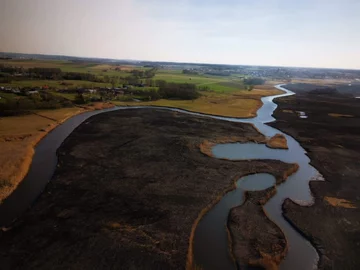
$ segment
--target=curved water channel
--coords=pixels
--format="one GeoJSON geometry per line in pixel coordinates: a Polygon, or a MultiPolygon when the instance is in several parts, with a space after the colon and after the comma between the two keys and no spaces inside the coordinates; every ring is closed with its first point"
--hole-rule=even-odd
{"type": "MultiPolygon", "coordinates": [[[[159,109],[166,109],[198,116],[204,116],[232,122],[253,123],[264,135],[269,137],[279,133],[285,135],[288,142],[288,150],[271,149],[261,144],[241,143],[217,145],[213,150],[214,155],[219,158],[225,157],[231,159],[276,159],[291,163],[298,163],[300,167],[298,171],[289,177],[286,182],[277,187],[277,194],[265,205],[265,209],[269,216],[285,233],[289,246],[288,254],[280,265],[280,269],[312,269],[316,268],[318,257],[317,253],[310,243],[294,230],[283,218],[281,206],[284,199],[289,198],[296,202],[303,204],[312,204],[312,198],[308,182],[318,176],[317,170],[309,165],[309,160],[305,151],[295,139],[265,124],[275,120],[271,115],[278,105],[272,102],[274,98],[295,94],[278,84],[277,88],[284,91],[284,94],[262,98],[263,106],[259,109],[255,118],[243,119],[206,115],[173,108],[155,107],[159,109]]],[[[51,132],[37,145],[31,166],[27,175],[17,188],[0,206],[0,227],[8,226],[25,211],[29,208],[51,179],[57,164],[57,157],[56,152],[60,145],[75,128],[91,116],[104,112],[121,109],[128,109],[147,108],[144,106],[137,107],[120,107],[84,113],[71,118],[51,132]]],[[[266,188],[274,184],[271,176],[267,174],[254,174],[239,179],[236,189],[226,194],[222,200],[204,216],[200,222],[195,234],[194,251],[195,262],[203,265],[204,269],[234,269],[235,267],[228,250],[228,238],[226,230],[226,222],[229,211],[232,207],[242,204],[244,190],[266,188]]]]}
{"type": "MultiPolygon", "coordinates": [[[[288,252],[279,269],[289,269],[300,270],[317,268],[318,255],[313,246],[296,231],[292,227],[282,216],[282,203],[284,199],[289,198],[298,203],[304,205],[312,204],[313,200],[309,186],[308,181],[322,178],[316,169],[309,164],[310,161],[305,151],[295,139],[280,131],[265,124],[276,120],[271,116],[277,105],[271,101],[276,98],[295,94],[278,85],[278,89],[285,91],[285,94],[263,98],[263,107],[258,110],[257,117],[249,119],[225,119],[236,122],[253,123],[259,131],[266,136],[271,137],[278,133],[282,134],[286,137],[289,149],[270,149],[265,144],[247,143],[235,143],[219,144],[213,147],[212,151],[215,157],[234,160],[251,159],[275,159],[290,163],[299,163],[299,170],[288,178],[285,182],[277,187],[277,193],[264,207],[270,219],[278,225],[285,234],[289,247],[288,252]]],[[[258,183],[262,183],[263,190],[271,185],[263,174],[256,174],[240,178],[236,185],[236,189],[226,194],[202,219],[196,229],[194,240],[194,255],[195,263],[206,269],[235,269],[234,263],[229,251],[228,234],[226,227],[228,215],[231,208],[241,205],[244,201],[243,196],[245,190],[250,190],[257,187],[258,183]]]]}

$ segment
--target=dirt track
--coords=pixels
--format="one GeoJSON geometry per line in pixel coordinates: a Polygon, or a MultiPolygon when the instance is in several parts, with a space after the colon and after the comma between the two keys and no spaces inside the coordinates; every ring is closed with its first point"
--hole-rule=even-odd
{"type": "Polygon", "coordinates": [[[308,151],[311,162],[325,177],[326,182],[311,182],[310,186],[315,198],[315,204],[310,207],[302,207],[288,200],[284,204],[285,217],[291,221],[299,230],[311,240],[320,253],[320,269],[359,269],[360,263],[360,197],[359,193],[360,187],[360,100],[341,96],[315,95],[304,93],[300,93],[294,96],[274,100],[279,105],[274,115],[277,121],[271,125],[294,137],[308,151]],[[295,111],[303,111],[308,115],[308,119],[301,119],[295,111]],[[345,200],[348,204],[340,204],[341,200],[345,200]]]}
{"type": "Polygon", "coordinates": [[[213,140],[220,137],[235,136],[245,141],[264,141],[264,137],[249,124],[233,123],[155,109],[139,109],[119,111],[101,114],[91,118],[77,128],[65,141],[58,151],[59,163],[53,178],[32,208],[16,222],[11,230],[0,233],[0,260],[2,269],[185,269],[188,258],[189,241],[194,223],[202,209],[214,202],[225,191],[232,187],[235,180],[246,174],[258,172],[270,173],[279,178],[292,166],[279,161],[268,160],[258,161],[233,161],[214,159],[200,152],[199,145],[205,140],[213,140]]]}

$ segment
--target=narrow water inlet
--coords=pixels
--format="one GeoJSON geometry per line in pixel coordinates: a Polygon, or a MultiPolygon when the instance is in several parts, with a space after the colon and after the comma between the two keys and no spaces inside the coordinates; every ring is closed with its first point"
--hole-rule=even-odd
{"type": "Polygon", "coordinates": [[[235,269],[236,267],[229,251],[229,242],[223,239],[228,239],[227,222],[229,213],[231,209],[244,203],[244,192],[248,190],[252,191],[257,190],[263,190],[274,185],[276,181],[273,175],[262,173],[243,176],[235,183],[235,189],[225,194],[221,200],[207,213],[203,216],[196,229],[193,244],[194,255],[195,261],[195,265],[203,269],[215,270],[220,269],[235,269]]]}
{"type": "MultiPolygon", "coordinates": [[[[285,182],[277,187],[277,193],[264,207],[268,216],[284,233],[286,237],[288,245],[288,252],[285,258],[280,265],[280,269],[293,270],[316,269],[319,257],[314,247],[295,230],[291,226],[282,216],[282,204],[285,198],[289,198],[296,202],[303,204],[311,204],[313,200],[309,186],[309,181],[314,179],[319,175],[318,171],[309,164],[310,160],[306,155],[306,152],[296,140],[280,131],[265,124],[274,120],[272,114],[276,108],[276,104],[271,101],[275,98],[294,94],[280,86],[276,86],[287,93],[281,95],[262,98],[263,106],[258,110],[257,117],[249,119],[227,119],[225,120],[236,122],[252,123],[264,136],[271,137],[278,133],[284,135],[287,140],[289,149],[274,149],[266,147],[264,144],[248,143],[241,143],[219,144],[213,147],[212,151],[215,158],[224,158],[232,160],[255,159],[274,159],[289,163],[297,163],[299,166],[299,170],[288,178],[285,182]]],[[[195,233],[194,248],[194,259],[197,264],[202,265],[204,270],[209,269],[218,269],[220,268],[213,268],[213,261],[220,260],[224,261],[216,263],[223,266],[220,269],[234,269],[227,261],[230,256],[229,242],[226,233],[226,226],[223,225],[225,218],[216,213],[221,212],[219,208],[223,207],[223,212],[229,213],[229,205],[226,203],[232,195],[226,194],[222,200],[201,220],[195,233]],[[197,247],[202,240],[207,244],[205,254],[211,254],[208,258],[206,262],[197,247]],[[227,256],[217,256],[218,245],[227,248],[227,256]],[[216,236],[216,244],[211,245],[211,240],[205,238],[211,238],[216,236]],[[214,233],[216,225],[219,230],[223,230],[223,233],[219,232],[214,233]],[[214,217],[219,216],[220,221],[214,222],[214,217]],[[215,246],[214,251],[208,249],[215,246]],[[221,202],[224,198],[225,202],[221,202]],[[222,234],[222,238],[218,237],[222,234]]]]}

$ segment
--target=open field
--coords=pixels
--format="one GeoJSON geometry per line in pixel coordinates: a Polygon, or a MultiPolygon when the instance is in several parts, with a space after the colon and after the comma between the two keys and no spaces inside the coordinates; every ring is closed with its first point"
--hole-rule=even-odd
{"type": "Polygon", "coordinates": [[[39,141],[50,131],[58,125],[70,117],[79,113],[95,109],[100,109],[105,106],[100,106],[101,104],[96,103],[92,106],[88,106],[83,108],[77,107],[65,108],[54,110],[48,110],[34,111],[33,114],[21,116],[4,117],[0,118],[0,202],[8,196],[17,186],[25,176],[31,163],[34,152],[34,148],[39,141]]]}
{"type": "MultiPolygon", "coordinates": [[[[212,158],[200,152],[199,147],[202,141],[229,136],[238,136],[244,141],[265,140],[264,136],[258,133],[251,124],[233,123],[202,117],[195,117],[185,114],[153,109],[138,109],[136,110],[122,110],[97,115],[87,120],[92,124],[82,124],[67,138],[58,151],[59,161],[54,177],[32,207],[14,225],[12,229],[0,232],[0,258],[4,268],[14,269],[23,268],[49,269],[55,265],[63,269],[186,269],[193,268],[192,241],[197,222],[206,211],[220,199],[224,193],[234,188],[234,182],[242,176],[251,173],[272,173],[279,182],[294,165],[275,160],[230,161],[212,158]]],[[[267,240],[286,241],[280,233],[267,240]]],[[[252,219],[253,214],[249,213],[242,218],[252,219]]],[[[259,212],[257,218],[264,214],[259,212]]],[[[259,236],[251,235],[251,239],[259,236]]]]}
{"type": "Polygon", "coordinates": [[[102,83],[86,81],[76,80],[65,80],[67,81],[61,80],[31,80],[15,81],[15,80],[10,83],[0,83],[1,86],[8,87],[39,87],[48,86],[48,87],[61,89],[68,88],[74,88],[81,87],[85,88],[102,87],[109,87],[112,85],[108,83],[102,83]],[[62,85],[63,82],[66,82],[66,86],[62,85]]]}
{"type": "MultiPolygon", "coordinates": [[[[106,76],[126,77],[131,75],[130,71],[134,69],[139,70],[146,70],[151,68],[144,68],[146,67],[127,65],[104,64],[88,63],[84,62],[82,63],[67,61],[34,60],[33,60],[0,60],[0,64],[17,67],[30,68],[38,67],[47,68],[60,68],[64,72],[72,72],[93,74],[100,78],[104,78],[106,76]]],[[[245,88],[241,79],[237,76],[214,76],[205,74],[195,75],[183,74],[182,70],[174,69],[159,69],[156,74],[153,80],[164,80],[168,82],[185,83],[190,83],[195,84],[198,86],[208,86],[212,91],[223,92],[221,93],[238,90],[242,90],[245,88]]],[[[35,80],[17,81],[15,80],[8,84],[1,84],[1,86],[26,87],[31,86],[42,86],[46,85],[50,87],[59,88],[66,88],[60,84],[63,81],[39,80],[35,80]]],[[[110,86],[110,84],[89,82],[85,81],[65,81],[74,84],[68,87],[70,88],[83,87],[93,87],[110,86]]]]}
{"type": "Polygon", "coordinates": [[[17,59],[12,60],[0,60],[0,64],[11,66],[21,67],[26,68],[33,68],[37,67],[46,68],[60,68],[64,72],[69,72],[90,73],[96,75],[101,75],[118,76],[122,77],[129,74],[127,71],[130,71],[134,69],[139,69],[144,70],[148,68],[129,65],[119,65],[101,64],[90,62],[74,62],[70,61],[48,60],[37,60],[35,59],[31,60],[17,59]],[[120,70],[118,71],[114,70],[117,66],[120,70]]]}
{"type": "Polygon", "coordinates": [[[303,207],[287,199],[283,206],[285,218],[289,220],[302,234],[310,240],[317,250],[320,256],[319,269],[358,269],[360,262],[360,210],[360,201],[359,197],[360,183],[360,100],[346,96],[323,94],[319,96],[301,91],[294,96],[274,100],[279,106],[274,115],[277,121],[270,124],[295,138],[308,152],[311,162],[324,177],[326,181],[318,181],[310,182],[310,188],[315,199],[313,206],[303,207]],[[286,111],[304,111],[309,118],[303,119],[299,118],[296,113],[289,113],[286,111]],[[350,115],[353,117],[336,117],[332,115],[350,115]]]}
{"type": "Polygon", "coordinates": [[[182,83],[190,83],[195,84],[198,86],[207,86],[210,90],[218,92],[226,92],[240,90],[244,90],[244,85],[241,79],[235,76],[215,76],[204,74],[199,75],[185,74],[176,70],[159,70],[156,74],[154,78],[156,80],[164,80],[169,82],[182,83]]]}
{"type": "Polygon", "coordinates": [[[255,89],[251,91],[238,91],[236,92],[223,94],[211,92],[202,92],[202,96],[195,100],[167,100],[163,99],[155,101],[145,102],[126,102],[114,101],[113,103],[120,106],[155,106],[174,107],[201,113],[226,116],[244,118],[256,116],[256,111],[262,104],[261,97],[271,95],[279,94],[283,92],[270,86],[266,89],[255,89]]]}
{"type": "MultiPolygon", "coordinates": [[[[60,68],[62,72],[68,72],[85,73],[95,75],[99,78],[104,78],[105,76],[125,77],[131,75],[129,72],[134,69],[139,70],[145,70],[150,68],[129,65],[103,64],[88,62],[79,62],[50,60],[24,60],[0,60],[0,64],[16,67],[22,67],[25,69],[38,67],[39,68],[60,68]]],[[[18,81],[14,80],[9,84],[0,83],[1,86],[26,87],[24,86],[42,86],[46,85],[57,88],[64,88],[64,86],[60,85],[61,81],[50,81],[38,80],[18,81]]],[[[67,81],[74,84],[68,88],[85,87],[104,87],[110,86],[110,84],[100,83],[96,83],[85,81],[67,81]]]]}

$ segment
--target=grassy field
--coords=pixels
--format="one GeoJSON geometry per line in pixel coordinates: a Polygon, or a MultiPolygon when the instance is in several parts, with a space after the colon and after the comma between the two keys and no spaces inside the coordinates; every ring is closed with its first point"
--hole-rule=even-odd
{"type": "Polygon", "coordinates": [[[161,99],[156,101],[142,102],[126,102],[114,101],[113,103],[120,106],[146,106],[150,105],[157,106],[174,107],[196,112],[233,117],[244,118],[256,116],[256,111],[262,104],[260,97],[282,93],[281,91],[276,89],[271,86],[261,88],[250,91],[239,91],[231,93],[225,93],[225,94],[213,92],[203,92],[202,96],[195,100],[169,100],[161,99]]]}
{"type": "MultiPolygon", "coordinates": [[[[70,72],[87,73],[95,75],[101,78],[108,76],[125,77],[130,76],[130,71],[135,69],[140,70],[151,69],[138,66],[126,65],[120,65],[89,63],[80,63],[68,61],[33,60],[32,60],[0,60],[0,64],[16,67],[31,68],[37,67],[50,68],[59,68],[64,72],[70,72]]],[[[153,80],[164,80],[168,82],[185,83],[190,83],[195,84],[198,86],[208,86],[212,91],[221,92],[221,93],[238,90],[243,90],[244,86],[241,79],[237,76],[214,76],[205,74],[195,75],[183,74],[181,69],[159,69],[156,74],[153,80]]],[[[15,80],[8,84],[4,83],[0,84],[2,86],[25,87],[35,86],[39,87],[47,85],[48,87],[58,88],[95,87],[108,87],[112,85],[103,83],[97,83],[85,81],[67,81],[65,82],[73,84],[69,86],[60,85],[62,81],[46,80],[35,80],[15,81],[15,80]]]]}
{"type": "Polygon", "coordinates": [[[154,80],[164,80],[168,82],[183,83],[190,83],[195,84],[198,86],[207,86],[210,90],[218,92],[229,92],[239,90],[244,90],[244,86],[242,80],[235,76],[213,76],[204,74],[198,75],[183,74],[181,70],[170,70],[160,69],[156,74],[154,80]]]}
{"type": "Polygon", "coordinates": [[[8,66],[21,67],[25,68],[25,69],[37,67],[48,68],[60,68],[64,72],[70,72],[87,73],[95,75],[101,77],[107,76],[111,77],[112,76],[125,77],[130,75],[129,72],[134,69],[141,70],[145,70],[150,68],[141,67],[129,65],[117,65],[90,63],[79,63],[70,61],[42,60],[25,60],[21,59],[19,60],[0,60],[0,64],[3,64],[8,66]],[[121,70],[115,70],[116,68],[121,70]]]}

